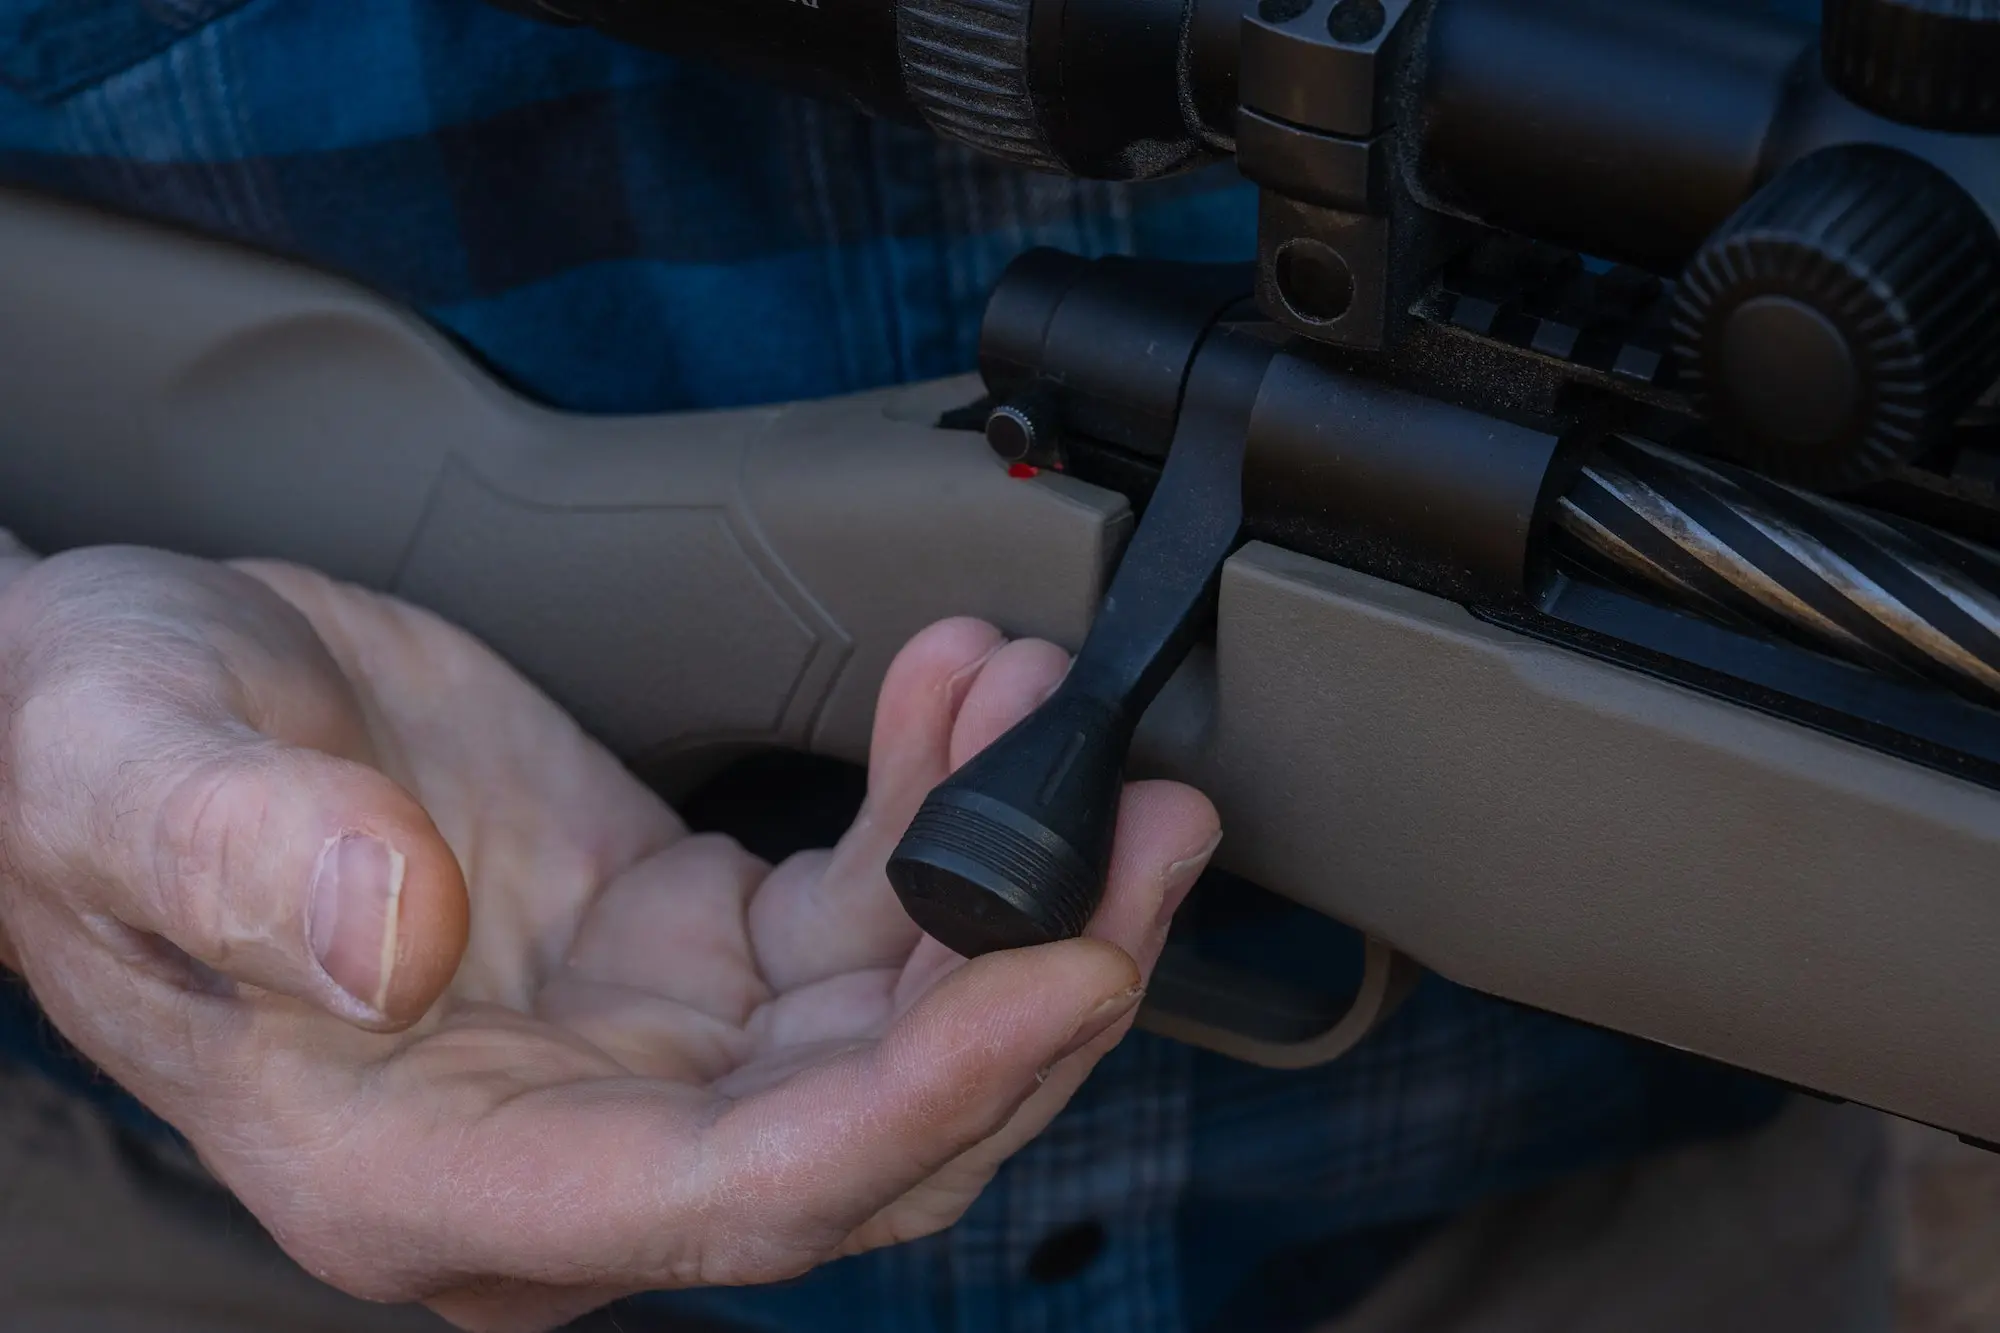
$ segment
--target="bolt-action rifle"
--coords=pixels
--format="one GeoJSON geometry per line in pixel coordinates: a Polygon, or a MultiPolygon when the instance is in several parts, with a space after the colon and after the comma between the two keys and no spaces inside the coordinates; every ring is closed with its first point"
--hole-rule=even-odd
{"type": "Polygon", "coordinates": [[[492,383],[420,323],[333,278],[15,195],[0,202],[0,519],[43,550],[111,540],[298,559],[434,607],[493,643],[624,755],[700,773],[719,756],[778,746],[859,759],[888,658],[930,619],[972,613],[1079,650],[1059,693],[930,797],[889,867],[914,918],[968,955],[1076,934],[1101,892],[1117,783],[1140,771],[1197,782],[1224,812],[1228,870],[1366,933],[1360,988],[1338,1012],[1314,1012],[1238,973],[1170,964],[1154,992],[1153,1026],[1275,1065],[1331,1059],[1389,1011],[1418,963],[1465,984],[1992,1141],[1999,1138],[2000,883],[2000,0],[1828,0],[1818,29],[1691,0],[503,0],[915,122],[1024,167],[1111,179],[1147,178],[1229,156],[1262,193],[1257,260],[1240,268],[1023,255],[990,298],[978,377],[834,401],[682,418],[586,419],[543,411],[492,383]]]}

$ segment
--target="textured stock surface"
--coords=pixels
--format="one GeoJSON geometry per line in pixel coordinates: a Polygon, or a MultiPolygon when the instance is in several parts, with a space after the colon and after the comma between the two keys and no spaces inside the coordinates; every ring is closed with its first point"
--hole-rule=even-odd
{"type": "Polygon", "coordinates": [[[622,754],[655,756],[722,743],[774,743],[857,759],[865,754],[875,694],[893,652],[930,621],[964,613],[1074,646],[1082,639],[1130,514],[1121,498],[1056,479],[1011,481],[977,435],[929,429],[937,413],[978,395],[971,381],[781,408],[641,419],[586,418],[545,412],[497,387],[425,327],[350,285],[240,252],[0,192],[0,523],[43,552],[96,543],[141,543],[205,555],[278,557],[303,562],[433,608],[488,640],[622,754]]]}
{"type": "Polygon", "coordinates": [[[1436,599],[1268,546],[1251,545],[1226,566],[1211,690],[1186,682],[1169,701],[1184,711],[1212,692],[1209,740],[1199,764],[1163,764],[1209,782],[1229,830],[1219,857],[1233,870],[1348,921],[1458,982],[1990,1140],[2000,1134],[2000,793],[1506,632],[1436,599]]]}

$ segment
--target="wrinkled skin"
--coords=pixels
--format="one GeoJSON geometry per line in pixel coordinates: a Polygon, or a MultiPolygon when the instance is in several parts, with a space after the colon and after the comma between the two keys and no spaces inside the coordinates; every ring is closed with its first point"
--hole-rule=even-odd
{"type": "Polygon", "coordinates": [[[1058,650],[965,620],[932,627],[902,652],[882,689],[865,810],[838,847],[767,867],[727,839],[695,835],[570,720],[477,642],[421,611],[287,566],[225,566],[139,550],[95,550],[38,563],[18,556],[0,603],[0,684],[8,709],[0,792],[0,956],[23,972],[60,1030],[176,1127],[298,1260],[336,1286],[372,1300],[422,1300],[468,1330],[543,1330],[634,1290],[786,1279],[832,1257],[919,1236],[955,1221],[1008,1154],[1040,1131],[1127,1028],[1171,915],[1220,836],[1208,801],[1174,784],[1133,784],[1124,797],[1110,889],[1087,939],[965,962],[919,934],[896,905],[882,865],[925,791],[1046,696],[1066,666],[1058,650]]]}

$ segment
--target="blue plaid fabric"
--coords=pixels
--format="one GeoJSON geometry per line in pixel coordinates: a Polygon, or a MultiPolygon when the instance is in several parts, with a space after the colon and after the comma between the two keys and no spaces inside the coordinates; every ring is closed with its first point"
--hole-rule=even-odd
{"type": "Polygon", "coordinates": [[[1217,175],[1139,192],[1010,173],[925,137],[576,32],[489,10],[477,0],[0,0],[0,177],[176,222],[340,270],[417,307],[531,396],[580,411],[656,411],[802,398],[951,373],[970,365],[983,296],[1009,258],[1031,244],[1202,258],[1239,258],[1249,244],[1254,200],[1217,175]]]}
{"type": "MultiPolygon", "coordinates": [[[[984,292],[1010,257],[1031,244],[1195,259],[1241,258],[1251,247],[1254,199],[1227,171],[1139,189],[1057,181],[1007,171],[926,138],[578,32],[550,28],[464,0],[0,0],[0,179],[187,226],[342,271],[416,308],[526,394],[573,411],[667,411],[829,394],[969,368],[984,292]]],[[[940,1333],[1255,1333],[1302,1328],[1347,1306],[1439,1222],[1475,1201],[1589,1165],[1762,1122],[1782,1095],[1768,1084],[1433,981],[1353,1056],[1321,1071],[1274,1074],[1141,1035],[1115,1052],[1052,1129],[1007,1166],[961,1224],[929,1240],[837,1263],[783,1287],[675,1294],[649,1303],[748,1329],[940,1333]]],[[[0,1054],[35,1062],[101,1095],[19,992],[0,987],[0,1054]]],[[[1256,951],[1269,958],[1323,930],[1314,963],[1355,943],[1328,922],[1267,922],[1256,951]]]]}

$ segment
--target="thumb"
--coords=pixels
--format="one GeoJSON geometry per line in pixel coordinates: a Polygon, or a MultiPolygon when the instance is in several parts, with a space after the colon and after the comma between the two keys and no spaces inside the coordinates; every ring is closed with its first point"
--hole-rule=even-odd
{"type": "Polygon", "coordinates": [[[246,733],[219,738],[146,766],[120,798],[111,836],[96,843],[97,883],[112,914],[133,929],[160,936],[202,964],[237,982],[293,996],[365,1028],[392,1029],[409,1025],[428,1011],[455,972],[465,947],[468,909],[464,880],[456,859],[423,809],[401,786],[364,765],[246,733]]]}
{"type": "MultiPolygon", "coordinates": [[[[896,1020],[877,1044],[836,1058],[736,1103],[710,1126],[701,1159],[712,1175],[694,1191],[703,1198],[725,1193],[750,1211],[743,1232],[781,1247],[789,1240],[824,1257],[865,1222],[968,1150],[1000,1131],[1036,1090],[1048,1069],[1103,1034],[1135,1009],[1143,993],[1140,972],[1127,953],[1100,940],[1082,939],[987,955],[959,966],[896,1020]]],[[[949,1202],[954,1211],[969,1204],[977,1186],[949,1202]]]]}

